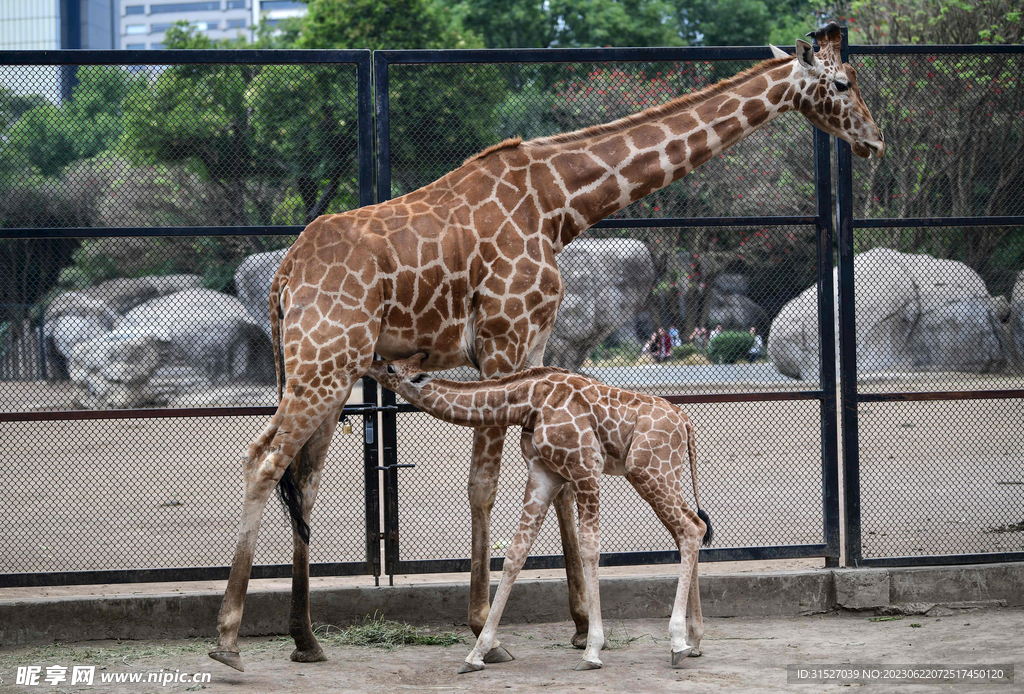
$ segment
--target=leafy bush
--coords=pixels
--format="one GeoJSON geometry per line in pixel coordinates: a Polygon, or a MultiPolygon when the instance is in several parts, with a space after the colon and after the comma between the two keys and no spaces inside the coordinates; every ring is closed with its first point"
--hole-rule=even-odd
{"type": "Polygon", "coordinates": [[[691,343],[687,343],[673,348],[672,357],[675,360],[683,360],[699,351],[697,347],[691,343]]]}
{"type": "Polygon", "coordinates": [[[746,358],[754,344],[754,336],[748,332],[736,331],[726,331],[721,333],[709,342],[708,355],[712,362],[718,364],[731,364],[746,358]]]}

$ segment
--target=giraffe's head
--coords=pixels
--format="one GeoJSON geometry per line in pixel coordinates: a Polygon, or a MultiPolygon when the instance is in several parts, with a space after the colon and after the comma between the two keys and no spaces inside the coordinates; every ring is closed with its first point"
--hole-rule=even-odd
{"type": "Polygon", "coordinates": [[[855,154],[861,157],[882,157],[885,150],[884,138],[862,98],[857,82],[855,68],[842,61],[840,52],[842,40],[839,26],[833,21],[826,26],[809,34],[817,40],[821,50],[816,54],[810,44],[802,39],[796,42],[797,81],[803,84],[800,111],[817,127],[850,143],[855,154]]]}
{"type": "Polygon", "coordinates": [[[409,399],[409,395],[432,378],[421,369],[422,363],[428,356],[424,353],[418,353],[406,359],[390,361],[372,361],[367,374],[383,386],[409,399]]]}

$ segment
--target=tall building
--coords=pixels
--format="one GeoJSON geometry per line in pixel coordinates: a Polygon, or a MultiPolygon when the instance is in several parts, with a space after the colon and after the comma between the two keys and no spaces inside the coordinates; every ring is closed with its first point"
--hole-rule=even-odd
{"type": "Polygon", "coordinates": [[[117,12],[118,0],[0,0],[0,50],[29,50],[36,49],[49,50],[67,48],[100,49],[117,48],[117,35],[114,18],[117,12]]]}
{"type": "Polygon", "coordinates": [[[181,21],[186,21],[211,39],[237,38],[240,34],[252,40],[254,31],[262,18],[272,25],[286,17],[301,16],[306,10],[306,4],[289,0],[210,0],[183,2],[146,2],[142,0],[120,0],[119,25],[119,47],[126,49],[159,49],[164,47],[165,34],[172,24],[181,21]]]}
{"type": "MultiPolygon", "coordinates": [[[[108,49],[117,48],[118,35],[115,22],[118,0],[0,0],[0,50],[108,49]]],[[[0,69],[0,86],[19,94],[40,94],[57,103],[69,97],[75,81],[75,69],[71,67],[39,66],[6,66],[0,69]]]]}

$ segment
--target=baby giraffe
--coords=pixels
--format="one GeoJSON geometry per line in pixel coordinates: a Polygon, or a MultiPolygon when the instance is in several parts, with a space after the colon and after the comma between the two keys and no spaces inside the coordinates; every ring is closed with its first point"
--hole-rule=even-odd
{"type": "Polygon", "coordinates": [[[700,508],[696,474],[696,456],[693,424],[682,410],[660,398],[612,387],[566,370],[546,367],[533,368],[496,380],[460,382],[435,378],[419,370],[425,355],[420,353],[408,359],[388,362],[374,361],[368,374],[418,408],[446,422],[467,426],[522,426],[521,446],[529,471],[520,526],[508,550],[501,580],[481,634],[459,673],[483,670],[485,656],[494,645],[497,626],[512,586],[527,557],[551,503],[564,484],[571,484],[577,498],[580,548],[583,560],[589,616],[587,647],[575,670],[601,668],[598,655],[604,644],[598,581],[599,541],[599,481],[602,474],[624,475],[672,534],[681,554],[680,575],[669,627],[673,667],[681,667],[686,656],[699,656],[703,628],[697,574],[699,544],[709,545],[712,537],[709,516],[700,508]],[[684,448],[688,457],[697,512],[691,510],[684,499],[682,485],[684,448]]]}

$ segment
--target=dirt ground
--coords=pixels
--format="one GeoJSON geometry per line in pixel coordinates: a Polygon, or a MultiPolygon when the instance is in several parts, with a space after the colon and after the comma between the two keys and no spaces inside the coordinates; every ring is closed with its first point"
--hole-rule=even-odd
{"type": "Polygon", "coordinates": [[[611,646],[602,653],[604,669],[579,672],[573,670],[580,653],[567,645],[572,623],[511,625],[498,633],[516,661],[488,667],[481,672],[459,675],[455,672],[471,648],[470,638],[455,646],[408,646],[391,651],[339,645],[323,640],[328,662],[300,665],[287,660],[293,643],[286,637],[244,639],[241,645],[247,672],[235,672],[205,656],[210,644],[204,641],[97,642],[36,648],[0,649],[0,691],[108,692],[117,693],[205,691],[238,694],[300,691],[308,693],[405,691],[534,692],[654,692],[677,691],[726,692],[830,692],[862,689],[875,692],[901,691],[908,686],[884,680],[869,684],[787,683],[787,665],[814,667],[846,665],[955,666],[1014,665],[1014,682],[999,684],[915,684],[912,692],[1020,692],[1024,673],[1024,608],[950,611],[943,617],[908,616],[879,620],[866,614],[836,614],[791,618],[707,620],[702,657],[688,659],[683,669],[670,668],[666,620],[617,620],[604,624],[611,646]],[[17,666],[51,666],[97,666],[93,686],[15,686],[17,666]],[[140,673],[145,677],[162,669],[169,677],[209,672],[209,683],[100,684],[99,676],[140,673]]]}
{"type": "MultiPolygon", "coordinates": [[[[264,416],[167,419],[0,423],[0,438],[9,464],[0,480],[1,573],[229,565],[242,495],[241,461],[246,447],[266,423],[264,416]]],[[[950,402],[865,404],[860,407],[860,452],[864,554],[871,556],[1023,550],[1024,491],[1024,403],[1018,399],[950,402]]],[[[715,524],[716,547],[800,544],[822,542],[821,450],[817,401],[700,404],[686,406],[697,427],[701,497],[715,524]]],[[[398,462],[416,464],[398,472],[400,551],[403,560],[468,557],[470,548],[470,518],[466,489],[472,430],[441,423],[420,413],[399,416],[398,462]]],[[[365,537],[361,421],[352,435],[337,434],[328,459],[312,522],[311,560],[315,562],[363,561],[365,537]]],[[[672,539],[623,478],[605,478],[602,496],[602,551],[671,550],[672,539]]],[[[492,524],[493,555],[502,556],[517,526],[525,478],[516,430],[510,430],[492,524]]],[[[285,516],[273,500],[265,514],[256,563],[291,563],[291,534],[285,516]]],[[[559,553],[557,524],[549,518],[532,553],[559,553]]]]}

